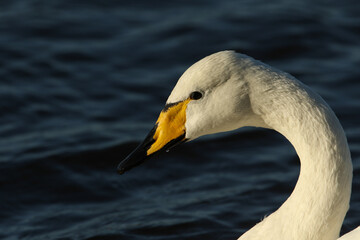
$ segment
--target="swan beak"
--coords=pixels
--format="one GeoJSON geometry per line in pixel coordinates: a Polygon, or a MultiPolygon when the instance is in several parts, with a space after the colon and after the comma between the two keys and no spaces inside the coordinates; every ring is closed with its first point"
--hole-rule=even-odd
{"type": "Polygon", "coordinates": [[[121,174],[139,165],[152,156],[161,152],[169,149],[181,143],[186,141],[185,134],[186,110],[187,104],[192,100],[187,99],[178,103],[167,104],[161,112],[159,117],[154,127],[146,137],[144,141],[128,156],[118,165],[117,172],[121,174]]]}

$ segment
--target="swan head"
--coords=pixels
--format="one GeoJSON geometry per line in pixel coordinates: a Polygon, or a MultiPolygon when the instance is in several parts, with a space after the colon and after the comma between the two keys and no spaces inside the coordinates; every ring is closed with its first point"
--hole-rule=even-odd
{"type": "Polygon", "coordinates": [[[153,155],[170,148],[182,142],[195,139],[201,136],[209,134],[233,130],[245,126],[259,126],[263,125],[259,116],[253,113],[249,95],[249,86],[247,69],[253,64],[253,59],[244,55],[236,53],[232,51],[222,51],[206,57],[197,62],[185,71],[178,81],[171,93],[154,127],[147,136],[143,142],[124,160],[118,165],[118,171],[120,174],[140,164],[153,155]]]}

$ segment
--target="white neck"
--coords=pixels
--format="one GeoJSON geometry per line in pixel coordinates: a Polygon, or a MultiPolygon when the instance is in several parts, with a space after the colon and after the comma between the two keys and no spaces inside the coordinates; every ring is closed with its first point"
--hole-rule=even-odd
{"type": "Polygon", "coordinates": [[[301,165],[300,175],[294,191],[284,204],[275,212],[240,237],[241,240],[268,239],[334,240],[338,238],[342,223],[349,206],[352,176],[352,164],[349,150],[344,132],[338,120],[333,112],[320,96],[312,92],[309,88],[290,76],[280,72],[268,71],[267,65],[254,65],[249,71],[252,80],[249,84],[250,94],[250,99],[254,113],[261,117],[266,127],[270,127],[284,135],[293,145],[300,159],[301,165]]]}

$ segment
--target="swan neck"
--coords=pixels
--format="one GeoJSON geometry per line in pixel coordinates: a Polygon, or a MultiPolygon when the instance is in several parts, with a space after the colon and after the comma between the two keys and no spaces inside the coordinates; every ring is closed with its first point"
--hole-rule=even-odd
{"type": "MultiPolygon", "coordinates": [[[[293,145],[299,157],[301,165],[299,178],[292,194],[279,209],[244,235],[240,239],[259,239],[251,236],[262,236],[269,239],[265,232],[275,234],[273,239],[309,239],[328,240],[337,239],[344,218],[349,206],[352,176],[352,166],[350,154],[345,134],[335,114],[320,96],[313,92],[306,86],[287,74],[279,72],[259,71],[265,74],[255,76],[251,85],[251,91],[250,95],[253,111],[261,117],[266,125],[284,135],[293,145]]],[[[262,68],[267,66],[259,66],[262,68]]]]}

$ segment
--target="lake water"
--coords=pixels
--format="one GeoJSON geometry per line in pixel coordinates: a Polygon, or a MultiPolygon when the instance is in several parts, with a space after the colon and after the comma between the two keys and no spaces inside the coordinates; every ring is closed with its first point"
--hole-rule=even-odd
{"type": "Polygon", "coordinates": [[[211,53],[226,49],[234,49],[290,73],[317,91],[332,107],[345,129],[351,150],[354,166],[353,194],[350,207],[341,232],[346,233],[360,224],[360,5],[358,1],[294,1],[236,0],[168,1],[136,1],[2,0],[0,4],[0,238],[6,240],[24,239],[29,240],[75,240],[212,239],[235,239],[277,208],[290,195],[299,174],[299,162],[294,150],[284,137],[271,130],[246,129],[204,138],[188,143],[157,157],[121,176],[116,173],[116,166],[146,135],[153,125],[171,90],[182,73],[193,63],[211,53]]]}

